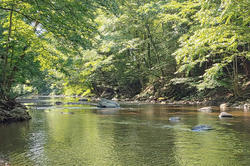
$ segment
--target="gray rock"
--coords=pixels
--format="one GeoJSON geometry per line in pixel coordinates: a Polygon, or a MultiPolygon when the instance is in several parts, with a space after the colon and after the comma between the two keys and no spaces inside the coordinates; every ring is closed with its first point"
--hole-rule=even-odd
{"type": "Polygon", "coordinates": [[[115,102],[115,101],[104,99],[100,99],[102,100],[98,103],[97,107],[104,108],[119,108],[120,107],[119,103],[115,102]]]}
{"type": "Polygon", "coordinates": [[[205,124],[201,125],[198,125],[192,128],[191,130],[194,131],[198,131],[196,132],[202,131],[206,131],[214,129],[210,126],[208,125],[203,125],[205,124]]]}
{"type": "Polygon", "coordinates": [[[212,112],[212,107],[203,107],[199,109],[198,110],[198,111],[203,112],[209,113],[212,112]]]}
{"type": "Polygon", "coordinates": [[[233,116],[233,115],[226,112],[221,112],[219,116],[219,118],[232,118],[233,116]]]}
{"type": "Polygon", "coordinates": [[[220,104],[220,110],[224,112],[225,111],[229,109],[229,104],[227,103],[222,103],[224,104],[220,104]]]}

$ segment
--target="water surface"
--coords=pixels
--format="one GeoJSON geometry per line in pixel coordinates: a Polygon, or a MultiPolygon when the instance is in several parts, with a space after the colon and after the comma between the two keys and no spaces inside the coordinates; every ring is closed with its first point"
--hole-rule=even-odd
{"type": "MultiPolygon", "coordinates": [[[[33,107],[29,110],[33,118],[28,122],[15,123],[7,125],[0,125],[0,160],[4,160],[13,166],[53,165],[84,165],[109,166],[113,165],[122,166],[148,166],[155,165],[178,166],[191,166],[196,165],[207,166],[245,166],[250,165],[250,113],[239,110],[235,110],[231,112],[236,118],[220,120],[218,117],[219,112],[211,113],[205,113],[197,112],[197,107],[175,107],[163,105],[123,105],[124,109],[97,109],[92,106],[70,105],[60,106],[54,107],[33,107]],[[203,132],[193,132],[190,130],[194,125],[207,124],[213,127],[214,130],[203,132]],[[178,116],[182,119],[178,122],[172,122],[168,121],[169,117],[178,116]],[[67,114],[70,112],[74,114],[67,114]]],[[[62,99],[41,98],[47,102],[62,100],[62,99]]]]}

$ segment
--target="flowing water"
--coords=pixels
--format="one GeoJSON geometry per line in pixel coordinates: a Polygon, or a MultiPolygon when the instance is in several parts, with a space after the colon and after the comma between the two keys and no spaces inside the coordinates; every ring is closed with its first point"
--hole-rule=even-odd
{"type": "MultiPolygon", "coordinates": [[[[250,112],[245,112],[242,110],[234,110],[230,112],[236,117],[229,119],[218,119],[219,112],[211,113],[207,113],[197,112],[197,107],[187,107],[160,105],[154,105],[138,104],[136,105],[122,105],[123,109],[98,109],[92,106],[76,105],[63,105],[48,107],[38,106],[29,108],[33,119],[28,122],[22,122],[5,125],[0,124],[0,165],[6,162],[12,166],[29,166],[64,165],[69,166],[73,165],[104,166],[203,166],[250,166],[250,112]],[[206,124],[211,126],[214,130],[202,132],[194,132],[189,129],[200,124],[206,124]],[[182,119],[179,121],[171,122],[167,119],[176,115],[182,119]]],[[[65,99],[44,97],[37,99],[48,103],[65,99]]]]}

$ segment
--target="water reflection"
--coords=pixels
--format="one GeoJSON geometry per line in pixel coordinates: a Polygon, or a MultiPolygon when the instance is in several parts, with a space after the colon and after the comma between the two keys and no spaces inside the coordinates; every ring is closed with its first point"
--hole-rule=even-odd
{"type": "Polygon", "coordinates": [[[0,125],[0,157],[8,161],[13,165],[168,165],[172,166],[201,165],[250,165],[250,131],[250,117],[248,113],[240,112],[235,112],[236,118],[224,120],[220,120],[215,113],[207,114],[196,112],[195,109],[180,107],[170,107],[155,105],[144,105],[133,109],[131,105],[126,109],[108,109],[104,110],[83,108],[73,109],[66,107],[58,109],[44,109],[31,111],[33,119],[29,122],[7,125],[0,125]],[[199,124],[207,124],[216,129],[208,132],[195,132],[189,131],[192,127],[199,124]],[[177,116],[181,118],[180,122],[172,123],[167,120],[172,116],[177,116]],[[61,112],[74,112],[74,114],[61,114],[61,112]]]}

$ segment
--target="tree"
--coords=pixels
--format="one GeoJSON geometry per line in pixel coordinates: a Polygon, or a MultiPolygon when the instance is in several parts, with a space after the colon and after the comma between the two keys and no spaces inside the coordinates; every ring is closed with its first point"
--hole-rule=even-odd
{"type": "Polygon", "coordinates": [[[180,40],[182,47],[175,52],[179,66],[180,64],[179,72],[186,71],[187,75],[192,76],[195,71],[200,70],[202,71],[197,76],[202,75],[202,79],[198,87],[200,90],[205,89],[212,89],[219,87],[232,88],[233,93],[236,97],[241,95],[240,92],[240,87],[243,84],[242,79],[240,85],[239,74],[242,74],[241,78],[249,79],[248,75],[244,73],[242,69],[249,59],[249,24],[248,1],[243,0],[239,1],[226,1],[223,0],[219,1],[203,1],[183,2],[186,6],[181,9],[183,12],[189,6],[195,6],[196,11],[195,13],[189,12],[192,18],[197,21],[197,24],[192,24],[188,33],[184,34],[180,40]]]}
{"type": "Polygon", "coordinates": [[[174,19],[166,19],[170,11],[165,10],[164,6],[168,3],[164,2],[152,1],[124,1],[120,6],[120,12],[114,15],[101,12],[96,20],[99,25],[99,42],[94,46],[97,53],[101,55],[105,59],[105,63],[100,64],[99,66],[90,77],[94,88],[102,93],[106,89],[112,89],[119,92],[114,93],[125,94],[131,97],[139,93],[143,90],[150,84],[162,78],[166,80],[173,78],[176,64],[174,56],[171,55],[178,46],[177,41],[182,32],[175,32],[181,29],[182,23],[178,22],[174,19]],[[99,89],[94,86],[99,85],[99,89]]]}
{"type": "Polygon", "coordinates": [[[14,93],[13,88],[20,84],[30,84],[34,78],[38,76],[44,70],[49,73],[53,70],[63,71],[64,64],[71,59],[73,53],[76,53],[78,48],[89,48],[91,45],[91,38],[96,30],[94,20],[96,7],[108,7],[109,1],[71,1],[62,0],[50,1],[29,1],[7,0],[2,0],[0,6],[0,15],[1,19],[0,28],[0,46],[1,58],[0,62],[1,66],[0,73],[0,85],[1,99],[8,100],[16,97],[18,94],[14,93]]]}

